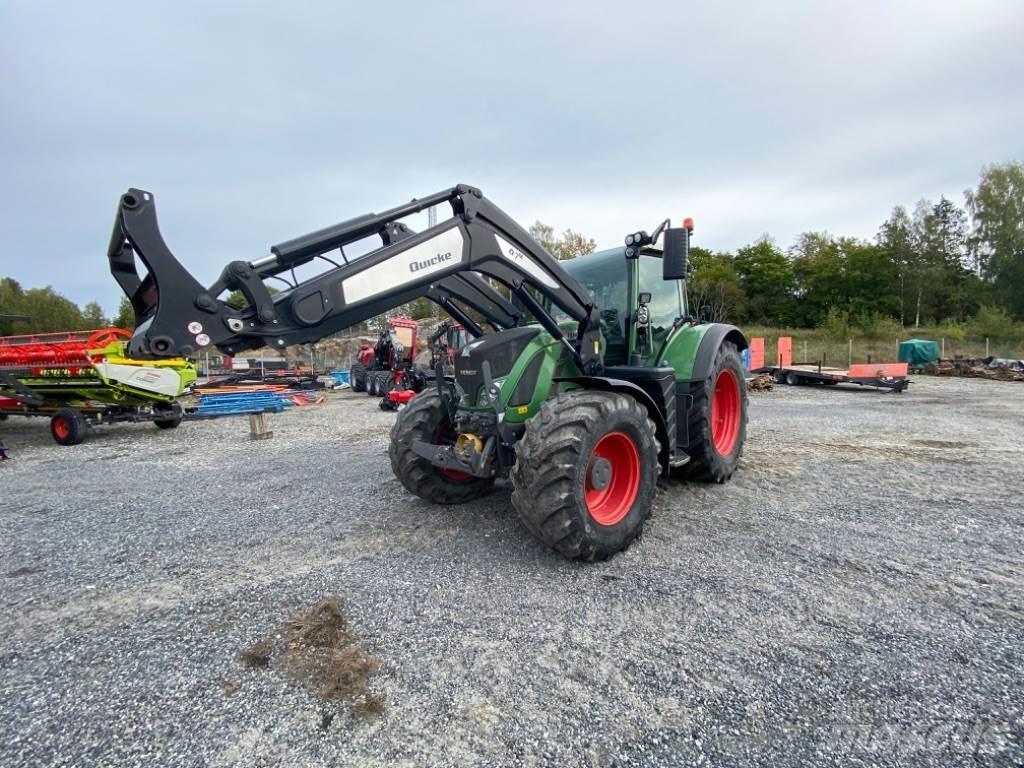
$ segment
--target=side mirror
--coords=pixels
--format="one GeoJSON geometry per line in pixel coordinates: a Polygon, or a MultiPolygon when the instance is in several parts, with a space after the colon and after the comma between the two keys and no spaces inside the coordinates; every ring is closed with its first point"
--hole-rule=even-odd
{"type": "Polygon", "coordinates": [[[689,230],[685,227],[666,229],[664,235],[664,248],[662,260],[664,280],[677,280],[684,279],[688,276],[689,230]]]}

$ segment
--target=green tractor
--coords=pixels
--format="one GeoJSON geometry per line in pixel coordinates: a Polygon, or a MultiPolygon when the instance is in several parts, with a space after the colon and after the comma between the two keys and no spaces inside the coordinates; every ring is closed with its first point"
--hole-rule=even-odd
{"type": "Polygon", "coordinates": [[[228,355],[265,344],[279,347],[316,340],[423,295],[433,299],[475,338],[456,355],[454,377],[438,369],[435,383],[399,411],[388,451],[395,476],[415,495],[440,504],[465,503],[489,493],[497,478],[511,478],[513,505],[526,527],[540,540],[569,558],[604,559],[627,547],[639,535],[651,511],[659,475],[675,475],[722,483],[736,472],[745,438],[747,398],[740,353],[748,344],[737,327],[705,322],[691,314],[685,293],[692,222],[673,228],[666,219],[650,234],[643,230],[627,235],[624,246],[565,261],[555,260],[521,227],[474,188],[462,185],[378,214],[368,214],[275,246],[263,260],[229,263],[218,282],[205,289],[174,259],[158,231],[152,194],[134,189],[122,197],[108,254],[112,271],[132,301],[139,322],[130,345],[133,356],[189,354],[212,342],[228,355]],[[262,282],[316,258],[329,259],[334,268],[271,297],[262,282]],[[400,220],[441,203],[451,203],[453,217],[417,234],[400,220]],[[344,246],[371,237],[380,237],[380,247],[355,259],[346,256],[344,246]],[[227,306],[219,296],[241,289],[249,304],[240,310],[227,306]],[[134,264],[136,256],[145,264],[149,276],[139,281],[134,264]]]}

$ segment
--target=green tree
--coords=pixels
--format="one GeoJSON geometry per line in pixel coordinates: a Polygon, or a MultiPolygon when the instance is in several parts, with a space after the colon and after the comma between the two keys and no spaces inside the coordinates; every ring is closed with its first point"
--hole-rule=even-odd
{"type": "Polygon", "coordinates": [[[551,254],[560,260],[566,260],[591,253],[596,249],[596,241],[567,228],[559,238],[555,236],[553,227],[538,221],[529,227],[530,234],[551,254]]]}
{"type": "Polygon", "coordinates": [[[119,303],[117,314],[111,320],[111,324],[116,327],[131,330],[135,329],[135,317],[133,307],[127,297],[122,296],[119,303]]]}
{"type": "Polygon", "coordinates": [[[107,326],[109,322],[105,316],[102,308],[96,301],[91,301],[85,305],[82,311],[82,321],[90,329],[99,329],[107,326]]]}
{"type": "Polygon", "coordinates": [[[848,315],[848,295],[846,287],[842,254],[837,241],[826,232],[805,232],[800,235],[789,251],[794,275],[796,300],[795,319],[799,325],[807,327],[818,327],[833,307],[848,315]]]}
{"type": "MultiPolygon", "coordinates": [[[[0,278],[0,315],[21,316],[26,316],[24,291],[16,280],[8,277],[0,278]]],[[[0,320],[0,335],[10,335],[19,333],[19,328],[23,331],[30,329],[25,323],[13,320],[0,320]]]]}
{"type": "Polygon", "coordinates": [[[694,267],[694,273],[687,286],[687,292],[691,313],[695,314],[704,310],[714,322],[732,321],[737,322],[742,318],[747,302],[747,297],[740,285],[733,263],[734,257],[727,253],[714,253],[698,246],[690,249],[690,260],[694,267]]]}
{"type": "Polygon", "coordinates": [[[42,288],[33,288],[24,292],[24,309],[22,313],[31,316],[30,329],[34,332],[52,332],[84,329],[85,324],[81,313],[77,305],[48,287],[42,288]]]}
{"type": "Polygon", "coordinates": [[[893,287],[897,280],[898,270],[885,249],[878,245],[853,238],[841,238],[838,242],[839,253],[844,266],[843,281],[849,311],[854,318],[892,317],[899,313],[899,301],[893,287]]]}
{"type": "Polygon", "coordinates": [[[750,321],[768,324],[784,324],[792,319],[795,280],[792,265],[770,237],[765,235],[756,242],[738,250],[733,263],[740,287],[748,298],[747,316],[750,321]]]}
{"type": "Polygon", "coordinates": [[[977,190],[965,192],[966,204],[972,220],[972,230],[969,244],[976,273],[991,282],[995,298],[1017,319],[1024,319],[1024,166],[1017,161],[983,168],[977,190]]]}
{"type": "MultiPolygon", "coordinates": [[[[231,292],[225,302],[229,306],[237,310],[245,309],[248,303],[242,291],[236,289],[231,292]]],[[[279,289],[271,285],[267,285],[266,287],[270,296],[273,296],[279,292],[279,289]]]]}
{"type": "Polygon", "coordinates": [[[935,323],[950,319],[962,320],[967,309],[968,281],[969,272],[966,267],[968,232],[965,212],[943,196],[938,204],[932,205],[927,201],[921,200],[916,207],[913,222],[915,243],[918,254],[918,273],[915,312],[915,328],[920,324],[922,317],[935,323]]]}
{"type": "Polygon", "coordinates": [[[912,285],[915,278],[915,270],[918,266],[919,256],[915,242],[912,221],[904,206],[896,206],[889,218],[880,227],[876,240],[895,268],[896,272],[899,296],[899,323],[906,326],[907,312],[907,296],[908,286],[912,285]]]}

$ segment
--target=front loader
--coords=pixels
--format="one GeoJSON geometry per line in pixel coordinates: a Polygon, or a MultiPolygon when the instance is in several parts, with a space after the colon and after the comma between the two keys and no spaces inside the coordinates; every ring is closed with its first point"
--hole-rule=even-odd
{"type": "Polygon", "coordinates": [[[466,502],[488,493],[497,478],[511,478],[513,506],[528,529],[543,542],[569,558],[603,559],[627,547],[639,534],[650,513],[659,473],[725,482],[737,469],[745,437],[747,401],[740,356],[747,342],[734,326],[703,322],[689,314],[685,288],[692,223],[629,233],[623,246],[560,262],[476,188],[460,185],[378,214],[368,214],[273,247],[267,258],[229,263],[216,283],[204,288],[176,261],[159,233],[152,194],[133,188],[121,198],[108,253],[111,270],[131,300],[138,322],[130,345],[133,356],[189,355],[212,343],[228,355],[266,344],[277,347],[314,341],[424,295],[439,304],[475,338],[456,355],[454,377],[437,368],[436,385],[417,395],[397,416],[388,450],[394,474],[411,493],[439,504],[466,502]],[[452,217],[416,234],[402,220],[429,207],[450,204],[452,217]],[[305,282],[294,278],[294,267],[320,257],[334,267],[305,282]],[[345,247],[368,238],[379,238],[379,246],[358,258],[348,258],[345,247]],[[240,289],[249,304],[241,310],[228,306],[220,296],[240,289]],[[284,280],[289,288],[271,296],[263,283],[268,279],[284,280]],[[135,259],[144,264],[148,275],[140,279],[135,259]]]}

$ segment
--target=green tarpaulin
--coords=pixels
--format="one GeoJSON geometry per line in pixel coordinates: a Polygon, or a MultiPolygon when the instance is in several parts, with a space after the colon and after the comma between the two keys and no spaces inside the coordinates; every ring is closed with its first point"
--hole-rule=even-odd
{"type": "Polygon", "coordinates": [[[911,367],[922,367],[928,363],[937,361],[939,357],[939,345],[935,341],[915,339],[899,342],[898,361],[907,363],[911,367]]]}

